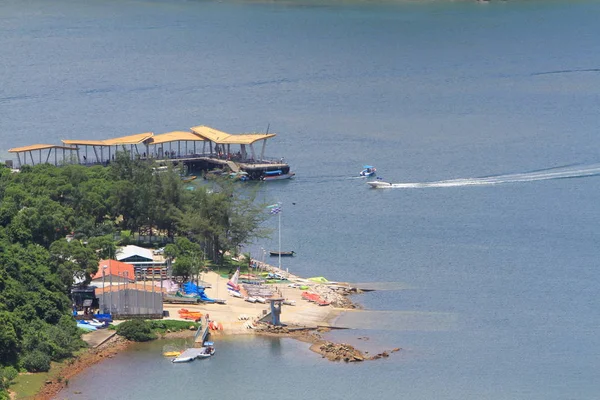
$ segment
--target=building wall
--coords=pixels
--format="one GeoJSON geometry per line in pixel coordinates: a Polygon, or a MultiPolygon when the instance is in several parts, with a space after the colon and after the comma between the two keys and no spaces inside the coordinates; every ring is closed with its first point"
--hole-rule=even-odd
{"type": "Polygon", "coordinates": [[[126,316],[158,315],[162,316],[163,312],[163,296],[161,291],[149,291],[130,289],[124,289],[116,291],[98,294],[101,313],[111,313],[114,319],[116,315],[126,316]]]}

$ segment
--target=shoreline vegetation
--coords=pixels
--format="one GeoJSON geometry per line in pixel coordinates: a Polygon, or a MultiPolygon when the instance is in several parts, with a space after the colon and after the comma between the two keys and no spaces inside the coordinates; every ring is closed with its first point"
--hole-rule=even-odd
{"type": "MultiPolygon", "coordinates": [[[[240,192],[235,183],[227,179],[211,181],[211,187],[199,186],[187,191],[177,170],[156,173],[151,163],[132,159],[128,152],[119,152],[109,167],[87,167],[76,165],[55,166],[44,164],[23,167],[17,172],[0,167],[0,399],[7,399],[10,389],[21,397],[34,395],[34,381],[43,383],[35,398],[46,399],[68,384],[69,379],[90,366],[128,347],[127,341],[112,339],[107,344],[87,349],[73,315],[72,289],[89,283],[98,270],[99,260],[114,258],[118,247],[134,243],[149,248],[164,246],[164,256],[173,262],[171,276],[181,283],[200,278],[208,284],[205,294],[216,299],[227,292],[226,283],[229,278],[218,273],[249,265],[249,255],[239,253],[240,247],[256,239],[268,237],[270,233],[262,224],[269,217],[264,205],[256,202],[256,192],[240,192]]],[[[332,360],[358,361],[372,358],[351,347],[327,342],[320,335],[343,310],[358,308],[347,296],[359,292],[348,285],[310,281],[261,263],[261,270],[278,273],[289,280],[269,284],[276,294],[298,306],[285,306],[281,321],[288,327],[270,329],[258,321],[267,314],[268,305],[245,302],[243,298],[229,297],[226,304],[163,304],[171,319],[183,321],[178,311],[183,307],[210,317],[220,328],[212,334],[257,334],[287,336],[311,343],[313,350],[332,360]],[[308,287],[327,303],[319,305],[303,299],[301,287],[308,287]]],[[[189,334],[185,333],[167,333],[166,337],[189,334]]]]}

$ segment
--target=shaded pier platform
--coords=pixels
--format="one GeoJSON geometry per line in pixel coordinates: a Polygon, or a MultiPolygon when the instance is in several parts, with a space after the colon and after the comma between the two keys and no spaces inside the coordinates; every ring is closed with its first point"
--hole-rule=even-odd
{"type": "Polygon", "coordinates": [[[190,131],[176,131],[155,135],[153,131],[115,138],[99,140],[62,139],[62,145],[40,144],[12,148],[8,151],[17,157],[17,168],[27,165],[50,163],[55,165],[76,164],[91,166],[99,165],[106,166],[113,162],[118,152],[125,153],[132,159],[145,160],[161,165],[184,165],[190,170],[208,171],[218,169],[234,172],[245,171],[250,179],[260,179],[266,172],[279,170],[286,174],[290,172],[289,165],[281,158],[274,158],[265,156],[267,140],[277,135],[272,133],[229,134],[210,127],[200,125],[190,128],[190,131]]]}

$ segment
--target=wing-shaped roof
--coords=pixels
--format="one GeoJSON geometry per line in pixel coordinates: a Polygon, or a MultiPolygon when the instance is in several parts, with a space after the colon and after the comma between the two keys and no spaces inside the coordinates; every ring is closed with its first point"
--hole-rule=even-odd
{"type": "Polygon", "coordinates": [[[16,153],[36,150],[57,149],[77,150],[78,148],[77,147],[63,146],[59,145],[41,144],[35,144],[33,145],[32,145],[20,147],[9,149],[8,152],[12,153],[16,153]]]}
{"type": "Polygon", "coordinates": [[[117,138],[102,140],[72,140],[66,139],[61,141],[65,144],[73,145],[96,146],[103,146],[128,145],[138,144],[142,143],[146,140],[154,136],[153,132],[147,132],[117,138]]]}
{"type": "Polygon", "coordinates": [[[267,139],[276,136],[276,134],[231,134],[217,130],[207,126],[197,126],[190,128],[193,132],[209,140],[218,144],[251,144],[257,141],[267,139]]]}
{"type": "Polygon", "coordinates": [[[232,135],[221,143],[226,144],[252,144],[257,141],[261,140],[265,140],[272,137],[277,135],[272,133],[270,134],[242,134],[232,135]]]}
{"type": "Polygon", "coordinates": [[[203,141],[206,139],[193,132],[183,131],[174,131],[172,132],[168,132],[163,134],[155,135],[150,139],[149,144],[160,144],[168,142],[177,141],[203,141]]]}

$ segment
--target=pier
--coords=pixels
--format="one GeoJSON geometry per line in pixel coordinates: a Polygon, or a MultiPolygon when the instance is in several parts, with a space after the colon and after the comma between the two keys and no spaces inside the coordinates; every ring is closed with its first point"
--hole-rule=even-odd
{"type": "MultiPolygon", "coordinates": [[[[286,174],[290,171],[289,165],[281,158],[271,158],[265,156],[267,140],[277,135],[272,133],[230,134],[205,126],[190,127],[190,131],[174,131],[156,135],[152,132],[148,132],[110,139],[96,140],[64,139],[61,145],[37,144],[9,149],[9,153],[16,154],[17,170],[25,165],[33,165],[47,163],[58,165],[78,164],[88,166],[102,165],[106,166],[113,162],[117,152],[127,152],[132,159],[146,160],[161,165],[183,165],[189,170],[209,171],[217,169],[235,172],[246,172],[249,179],[256,180],[261,179],[267,171],[281,171],[286,174]]],[[[13,160],[9,160],[6,165],[13,168],[13,160]]]]}

